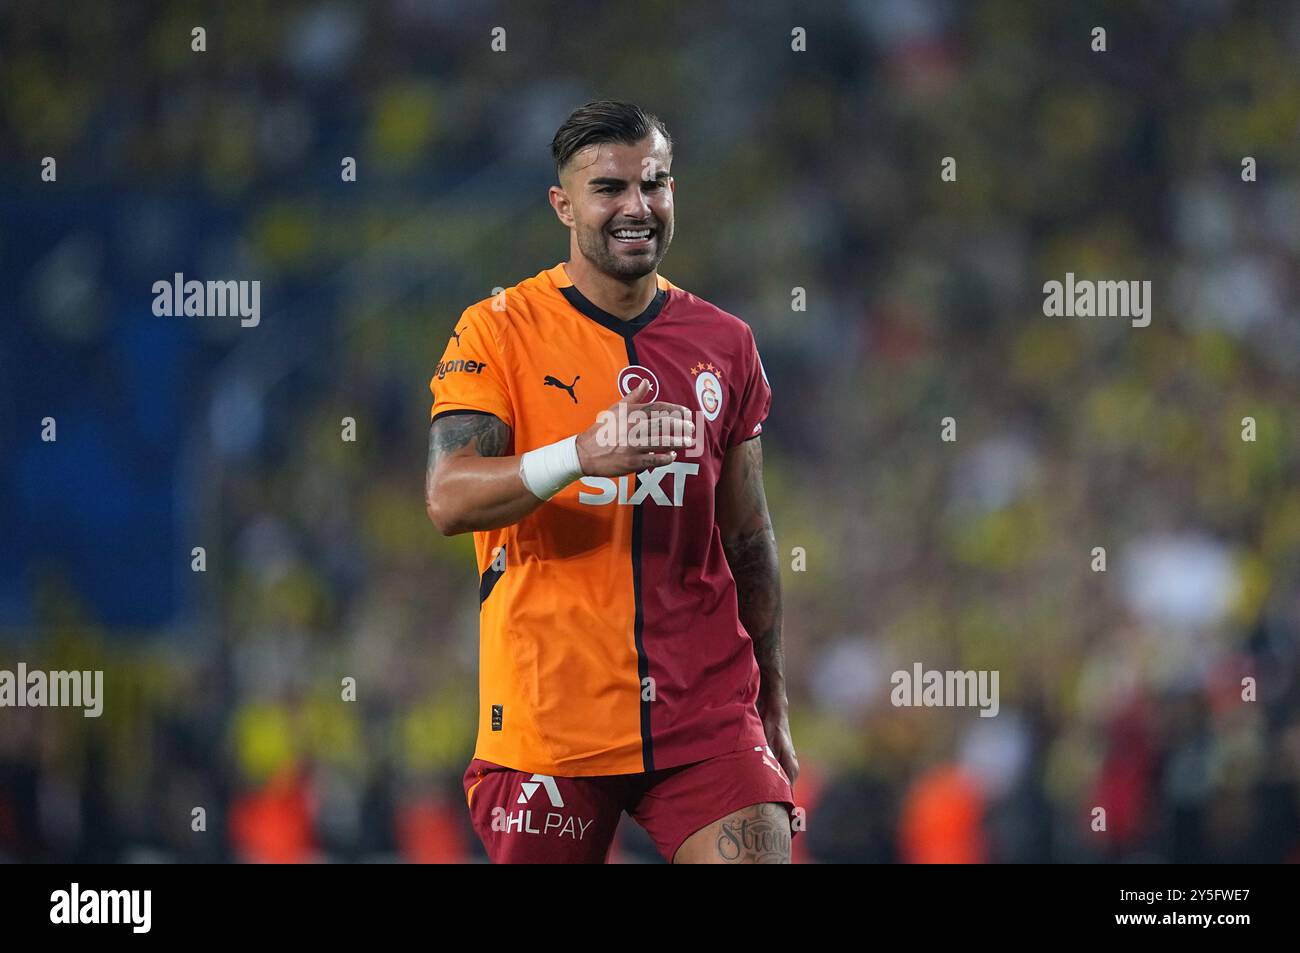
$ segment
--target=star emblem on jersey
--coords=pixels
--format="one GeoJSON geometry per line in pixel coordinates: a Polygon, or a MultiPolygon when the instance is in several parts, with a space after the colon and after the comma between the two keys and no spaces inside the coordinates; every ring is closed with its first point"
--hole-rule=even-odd
{"type": "Polygon", "coordinates": [[[517,800],[517,804],[525,804],[529,802],[539,787],[544,788],[553,807],[560,808],[565,806],[553,776],[538,774],[533,774],[531,780],[521,782],[522,790],[517,800]]]}
{"type": "Polygon", "coordinates": [[[723,403],[723,391],[719,376],[722,371],[711,362],[699,362],[689,371],[695,378],[695,390],[700,409],[711,423],[720,415],[723,403]]]}
{"type": "Polygon", "coordinates": [[[574,388],[580,379],[580,375],[576,376],[572,384],[565,384],[557,378],[551,375],[546,375],[543,382],[543,386],[553,386],[568,392],[576,405],[579,401],[574,392],[574,388]]]}
{"type": "Polygon", "coordinates": [[[638,387],[643,380],[648,380],[651,386],[649,394],[644,398],[645,403],[653,402],[658,399],[660,389],[658,380],[654,372],[641,365],[629,365],[620,371],[617,378],[617,385],[619,393],[622,397],[626,397],[638,387]]]}

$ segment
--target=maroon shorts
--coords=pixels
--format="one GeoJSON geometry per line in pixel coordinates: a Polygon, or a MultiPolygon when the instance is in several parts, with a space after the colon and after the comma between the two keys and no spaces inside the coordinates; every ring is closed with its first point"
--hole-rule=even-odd
{"type": "Polygon", "coordinates": [[[649,833],[660,853],[670,862],[683,842],[697,831],[739,809],[759,803],[780,803],[793,812],[794,804],[789,780],[768,748],[749,748],[685,765],[639,774],[586,777],[556,777],[521,772],[479,759],[472,760],[463,778],[472,821],[492,863],[605,863],[622,813],[626,812],[649,833]]]}

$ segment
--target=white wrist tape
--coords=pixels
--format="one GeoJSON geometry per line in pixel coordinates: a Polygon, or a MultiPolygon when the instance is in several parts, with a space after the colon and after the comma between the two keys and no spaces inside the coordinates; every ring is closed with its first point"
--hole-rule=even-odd
{"type": "Polygon", "coordinates": [[[548,500],[583,474],[576,446],[577,434],[554,443],[524,453],[521,458],[520,473],[523,482],[530,492],[542,500],[548,500]]]}

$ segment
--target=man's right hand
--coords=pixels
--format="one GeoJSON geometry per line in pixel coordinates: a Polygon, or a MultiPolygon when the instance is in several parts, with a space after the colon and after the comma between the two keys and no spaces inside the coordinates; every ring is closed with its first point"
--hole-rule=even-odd
{"type": "Polygon", "coordinates": [[[600,413],[593,425],[577,436],[576,447],[584,475],[614,477],[667,465],[676,459],[676,449],[693,446],[695,429],[691,411],[682,405],[660,401],[640,403],[650,392],[650,383],[643,379],[633,391],[600,413]],[[620,414],[620,405],[625,405],[626,411],[620,414]],[[656,431],[652,439],[648,434],[651,430],[656,431]],[[653,427],[648,424],[650,420],[656,421],[653,427]]]}

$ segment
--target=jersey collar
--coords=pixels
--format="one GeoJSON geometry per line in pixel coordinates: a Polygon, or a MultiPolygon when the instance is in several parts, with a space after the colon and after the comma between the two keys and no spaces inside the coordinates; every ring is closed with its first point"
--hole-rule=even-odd
{"type": "Polygon", "coordinates": [[[653,321],[662,310],[667,301],[672,284],[661,276],[657,276],[658,287],[654,296],[643,312],[631,319],[624,320],[594,304],[579,291],[569,278],[563,263],[550,270],[552,279],[557,289],[575,310],[604,327],[626,338],[630,338],[653,321]]]}

